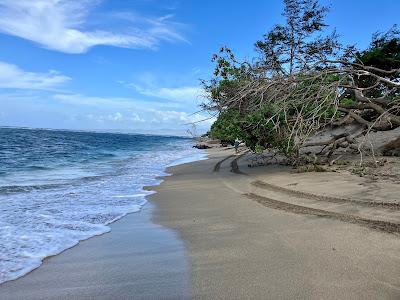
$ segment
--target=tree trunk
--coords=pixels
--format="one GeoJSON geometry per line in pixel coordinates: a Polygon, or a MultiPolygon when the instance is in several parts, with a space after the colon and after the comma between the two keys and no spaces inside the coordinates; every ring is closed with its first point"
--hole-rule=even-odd
{"type": "Polygon", "coordinates": [[[382,154],[386,156],[400,156],[400,137],[399,137],[395,139],[382,147],[382,154]]]}

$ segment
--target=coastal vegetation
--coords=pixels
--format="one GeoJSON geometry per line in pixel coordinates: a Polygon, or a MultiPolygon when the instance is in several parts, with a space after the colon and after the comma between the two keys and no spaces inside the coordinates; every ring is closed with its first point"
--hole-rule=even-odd
{"type": "Polygon", "coordinates": [[[259,40],[254,43],[258,55],[250,60],[239,60],[229,47],[223,47],[212,59],[216,67],[211,79],[202,81],[207,98],[201,108],[217,118],[211,128],[209,136],[231,143],[236,137],[242,140],[253,150],[272,149],[285,156],[288,162],[295,165],[300,163],[311,152],[307,149],[317,149],[312,155],[322,161],[330,161],[337,151],[357,153],[361,155],[365,152],[375,153],[372,144],[367,142],[370,134],[393,130],[400,126],[400,29],[395,25],[386,32],[375,32],[368,48],[360,51],[355,45],[343,45],[335,31],[328,32],[328,26],[324,21],[329,8],[323,6],[316,0],[284,0],[285,8],[283,14],[286,23],[276,25],[259,40]],[[330,132],[319,138],[314,138],[324,132],[330,132]]]}

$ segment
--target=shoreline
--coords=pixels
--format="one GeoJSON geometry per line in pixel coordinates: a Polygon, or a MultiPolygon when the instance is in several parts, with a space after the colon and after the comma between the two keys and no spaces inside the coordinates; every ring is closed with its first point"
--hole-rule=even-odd
{"type": "Polygon", "coordinates": [[[52,258],[62,254],[66,251],[73,248],[78,246],[83,242],[103,235],[111,232],[111,225],[125,217],[132,214],[136,214],[141,211],[148,202],[147,196],[150,196],[154,191],[152,188],[162,183],[165,177],[173,175],[167,172],[167,170],[170,167],[182,164],[189,163],[193,161],[198,161],[206,159],[206,154],[202,151],[195,151],[191,156],[178,159],[173,161],[169,164],[165,166],[163,170],[161,171],[162,175],[156,176],[154,177],[155,183],[151,185],[144,185],[141,191],[144,197],[142,203],[136,206],[140,206],[134,210],[127,211],[123,213],[115,218],[103,224],[98,224],[105,227],[103,230],[96,232],[91,235],[77,240],[73,243],[55,252],[39,257],[40,261],[35,266],[31,266],[26,268],[17,275],[14,276],[10,279],[5,280],[7,281],[0,282],[0,287],[6,283],[16,281],[23,277],[27,276],[37,269],[41,267],[46,261],[52,258]]]}
{"type": "Polygon", "coordinates": [[[174,231],[153,223],[151,220],[155,205],[149,202],[138,212],[128,214],[110,225],[110,232],[85,240],[57,255],[51,256],[45,259],[40,267],[15,280],[8,281],[0,285],[0,294],[2,299],[84,299],[143,298],[154,297],[161,298],[165,293],[174,298],[187,298],[190,293],[190,285],[187,261],[185,257],[185,246],[177,237],[174,231]],[[153,284],[157,281],[157,287],[153,284]]]}
{"type": "MultiPolygon", "coordinates": [[[[42,259],[41,264],[24,274],[16,278],[0,283],[0,294],[5,297],[8,296],[12,299],[21,292],[18,287],[29,285],[30,280],[40,281],[48,275],[42,272],[49,272],[53,273],[58,271],[48,270],[42,271],[42,268],[47,269],[49,263],[51,269],[58,260],[63,260],[65,254],[74,256],[75,248],[91,247],[95,242],[91,240],[101,239],[109,234],[120,234],[114,232],[114,227],[119,227],[119,223],[125,221],[125,218],[131,219],[129,223],[142,223],[151,228],[153,232],[149,235],[170,235],[169,240],[166,244],[170,244],[179,249],[179,258],[172,269],[176,268],[180,268],[179,272],[181,277],[178,281],[183,285],[181,289],[177,289],[171,294],[175,297],[188,297],[190,288],[187,278],[188,268],[186,265],[184,246],[181,240],[176,237],[174,232],[157,224],[152,221],[155,205],[149,201],[149,197],[156,193],[154,188],[162,183],[165,179],[174,175],[167,170],[180,165],[189,164],[195,161],[207,160],[207,153],[200,151],[190,158],[183,158],[175,161],[165,167],[163,175],[153,178],[159,182],[153,185],[143,186],[143,191],[153,192],[145,196],[146,201],[139,210],[133,212],[129,212],[104,225],[110,227],[108,231],[94,235],[79,241],[74,245],[63,250],[56,254],[47,256],[42,259]],[[184,267],[175,267],[180,264],[184,264],[184,267]],[[137,217],[138,220],[132,219],[137,217]]],[[[58,293],[53,295],[51,291],[35,296],[31,289],[22,292],[23,298],[32,299],[42,299],[58,297],[58,293]]],[[[139,250],[148,247],[148,239],[138,245],[139,250]]],[[[142,296],[146,296],[147,293],[153,289],[142,291],[142,296]]],[[[98,293],[94,289],[88,296],[92,297],[92,293],[98,293]]],[[[95,297],[100,298],[105,295],[99,295],[95,297]]],[[[169,271],[164,271],[164,275],[169,273],[169,271]]],[[[161,296],[165,291],[160,291],[161,296]]],[[[151,250],[157,250],[153,246],[151,250]]],[[[166,291],[171,290],[168,287],[166,291]]]]}
{"type": "MultiPolygon", "coordinates": [[[[222,149],[207,150],[208,159],[168,167],[165,172],[171,175],[158,177],[163,181],[158,185],[144,188],[157,192],[146,197],[148,202],[141,211],[130,214],[111,224],[112,229],[110,233],[91,238],[45,261],[42,266],[22,278],[0,285],[0,293],[6,299],[24,298],[28,299],[77,298],[81,299],[138,298],[192,298],[263,299],[267,298],[326,299],[343,299],[352,298],[375,299],[379,298],[396,299],[400,296],[400,240],[396,234],[384,233],[354,224],[308,215],[301,215],[264,206],[247,198],[244,192],[260,192],[251,184],[254,179],[268,179],[279,183],[299,181],[300,190],[304,189],[299,179],[313,178],[316,190],[330,174],[316,178],[309,174],[289,175],[281,167],[249,169],[249,174],[243,176],[244,162],[236,156],[222,149]],[[137,237],[143,238],[139,243],[137,237]]],[[[272,190],[267,193],[276,196],[272,190]]]]}

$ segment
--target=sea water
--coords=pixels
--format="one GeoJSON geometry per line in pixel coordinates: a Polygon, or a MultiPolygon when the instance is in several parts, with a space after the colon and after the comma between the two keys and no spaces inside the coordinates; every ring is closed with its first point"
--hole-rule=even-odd
{"type": "Polygon", "coordinates": [[[203,159],[206,153],[192,148],[193,141],[186,138],[130,134],[11,128],[2,127],[0,131],[0,283],[17,278],[40,266],[45,257],[57,254],[75,245],[80,241],[110,231],[107,225],[130,213],[139,211],[146,202],[145,196],[152,192],[143,190],[143,186],[156,185],[161,181],[156,177],[165,175],[166,166],[203,159]]]}

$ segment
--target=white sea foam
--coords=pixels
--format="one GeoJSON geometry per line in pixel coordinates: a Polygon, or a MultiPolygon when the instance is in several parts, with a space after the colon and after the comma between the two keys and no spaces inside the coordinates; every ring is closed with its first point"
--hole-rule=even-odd
{"type": "Polygon", "coordinates": [[[133,198],[146,196],[148,194],[140,193],[142,194],[126,195],[117,195],[111,197],[115,198],[133,198]]]}
{"type": "MultiPolygon", "coordinates": [[[[113,159],[90,163],[82,167],[78,173],[95,175],[91,178],[83,177],[79,180],[75,177],[56,186],[50,185],[46,178],[51,181],[54,170],[49,171],[49,178],[45,174],[46,170],[40,170],[40,177],[43,188],[29,190],[22,193],[18,190],[0,194],[0,283],[17,278],[40,266],[45,257],[58,254],[64,250],[74,246],[81,241],[110,231],[109,224],[121,218],[127,214],[139,211],[146,202],[145,196],[153,192],[143,190],[143,186],[156,185],[162,181],[156,177],[168,175],[164,172],[167,166],[188,162],[205,158],[205,153],[190,148],[190,143],[180,142],[179,148],[174,144],[173,150],[169,151],[143,151],[126,156],[122,159],[113,159]]],[[[27,173],[23,176],[26,181],[34,181],[34,176],[27,173]]],[[[74,177],[77,173],[74,166],[74,177]]]]}
{"type": "Polygon", "coordinates": [[[207,156],[205,152],[203,151],[199,152],[196,152],[189,156],[180,158],[173,161],[166,166],[169,167],[170,167],[179,165],[192,162],[194,161],[198,161],[207,159],[207,156]]]}

